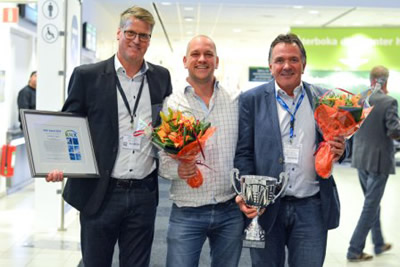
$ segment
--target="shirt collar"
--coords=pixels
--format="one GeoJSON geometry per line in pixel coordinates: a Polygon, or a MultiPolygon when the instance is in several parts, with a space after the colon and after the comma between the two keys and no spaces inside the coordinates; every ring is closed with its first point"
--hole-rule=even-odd
{"type": "MultiPolygon", "coordinates": [[[[116,73],[122,73],[126,74],[126,70],[125,69],[122,65],[116,53],[114,57],[114,61],[115,69],[116,73]]],[[[139,71],[134,77],[142,75],[147,72],[148,68],[149,70],[148,64],[144,59],[141,69],[139,71]]]]}
{"type": "MultiPolygon", "coordinates": [[[[185,82],[184,93],[186,93],[190,92],[194,93],[194,89],[187,81],[185,82]]],[[[219,80],[218,82],[215,78],[214,87],[214,92],[220,90],[219,80]]]]}
{"type": "MultiPolygon", "coordinates": [[[[279,94],[281,96],[288,96],[288,95],[284,90],[280,88],[276,81],[275,82],[275,94],[277,95],[279,94]]],[[[296,98],[302,90],[303,86],[303,84],[301,81],[300,83],[294,90],[294,98],[296,98]]]]}

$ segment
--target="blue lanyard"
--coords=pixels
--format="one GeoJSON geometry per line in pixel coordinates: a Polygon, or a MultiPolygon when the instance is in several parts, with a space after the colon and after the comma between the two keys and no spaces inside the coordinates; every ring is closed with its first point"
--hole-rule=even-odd
{"type": "Polygon", "coordinates": [[[293,137],[294,132],[294,128],[295,116],[304,98],[305,94],[304,89],[303,89],[298,101],[297,102],[295,109],[293,113],[291,112],[288,106],[279,95],[277,92],[276,97],[276,98],[279,104],[289,113],[291,117],[290,122],[290,139],[294,138],[293,137]]]}

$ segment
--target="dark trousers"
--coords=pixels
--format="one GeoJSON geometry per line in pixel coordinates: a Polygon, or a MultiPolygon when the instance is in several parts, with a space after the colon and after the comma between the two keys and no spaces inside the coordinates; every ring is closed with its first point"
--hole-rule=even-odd
{"type": "Polygon", "coordinates": [[[83,261],[85,267],[110,267],[111,265],[115,245],[118,239],[120,253],[119,258],[120,267],[149,266],[151,249],[154,233],[154,228],[157,200],[157,180],[156,172],[154,172],[142,181],[122,181],[111,178],[111,182],[105,199],[99,211],[94,216],[87,216],[81,213],[80,217],[81,229],[81,242],[83,261]]]}

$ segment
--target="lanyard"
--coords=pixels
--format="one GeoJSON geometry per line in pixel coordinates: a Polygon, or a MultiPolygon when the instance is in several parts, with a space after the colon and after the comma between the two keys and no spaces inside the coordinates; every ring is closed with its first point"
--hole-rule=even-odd
{"type": "Polygon", "coordinates": [[[302,90],[302,94],[300,96],[298,101],[297,102],[294,112],[292,114],[288,106],[279,95],[277,92],[276,98],[279,104],[289,113],[291,117],[290,122],[290,140],[293,138],[294,130],[295,116],[304,98],[305,94],[304,90],[302,90]]]}
{"type": "Polygon", "coordinates": [[[121,84],[117,75],[116,74],[117,87],[122,97],[126,108],[131,118],[130,122],[131,124],[131,128],[133,129],[134,116],[135,118],[136,116],[136,111],[140,100],[143,87],[144,83],[145,76],[144,74],[140,85],[139,90],[134,106],[133,112],[132,113],[126,96],[122,88],[121,84]]]}

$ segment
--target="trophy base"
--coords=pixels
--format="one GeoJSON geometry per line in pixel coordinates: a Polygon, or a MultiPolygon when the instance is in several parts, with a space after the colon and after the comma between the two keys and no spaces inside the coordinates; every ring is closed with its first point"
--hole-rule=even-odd
{"type": "Polygon", "coordinates": [[[263,248],[261,249],[265,248],[265,240],[248,240],[244,239],[243,242],[243,247],[250,248],[263,248]]]}

